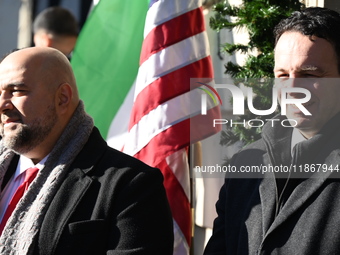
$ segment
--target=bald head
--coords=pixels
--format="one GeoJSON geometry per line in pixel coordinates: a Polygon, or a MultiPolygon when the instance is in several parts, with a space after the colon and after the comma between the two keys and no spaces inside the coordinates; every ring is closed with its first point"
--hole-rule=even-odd
{"type": "Polygon", "coordinates": [[[66,56],[56,49],[45,47],[33,47],[16,51],[8,55],[0,64],[0,109],[1,121],[0,130],[2,138],[2,142],[9,148],[38,162],[49,153],[67,125],[79,103],[79,98],[75,80],[71,66],[66,56]]]}
{"type": "Polygon", "coordinates": [[[14,69],[21,69],[23,73],[24,71],[44,82],[50,91],[55,91],[60,85],[65,83],[69,84],[73,91],[72,102],[77,106],[79,102],[79,96],[74,75],[69,61],[66,56],[59,51],[53,48],[41,47],[31,47],[16,51],[8,55],[2,62],[0,66],[0,70],[5,69],[11,70],[14,69]]]}

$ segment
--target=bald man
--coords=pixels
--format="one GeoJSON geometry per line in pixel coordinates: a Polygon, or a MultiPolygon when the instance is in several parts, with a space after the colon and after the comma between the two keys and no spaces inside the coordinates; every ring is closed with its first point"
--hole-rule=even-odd
{"type": "Polygon", "coordinates": [[[0,180],[1,186],[0,217],[1,223],[0,254],[83,254],[172,254],[173,238],[172,219],[162,182],[162,175],[158,169],[153,169],[139,161],[107,146],[90,117],[85,113],[83,103],[79,98],[74,76],[68,60],[60,51],[46,47],[33,47],[17,51],[7,56],[0,64],[0,108],[1,118],[0,133],[2,137],[0,144],[0,180]],[[31,169],[37,169],[37,173],[7,219],[8,212],[20,186],[31,169]]]}

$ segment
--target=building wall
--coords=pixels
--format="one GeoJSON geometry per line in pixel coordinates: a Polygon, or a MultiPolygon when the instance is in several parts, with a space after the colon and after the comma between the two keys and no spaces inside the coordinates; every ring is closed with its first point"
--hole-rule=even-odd
{"type": "Polygon", "coordinates": [[[305,1],[301,1],[308,7],[310,6],[314,6],[323,7],[324,5],[324,0],[303,0],[305,1]]]}
{"type": "Polygon", "coordinates": [[[340,12],[340,1],[338,0],[304,0],[302,1],[306,6],[307,7],[317,7],[315,6],[320,7],[326,7],[330,9],[336,10],[336,11],[340,12]]]}
{"type": "MultiPolygon", "coordinates": [[[[32,21],[36,15],[49,6],[51,0],[0,0],[0,58],[5,54],[16,48],[20,48],[27,47],[32,45],[32,21]]],[[[59,5],[70,10],[79,22],[80,27],[81,27],[88,13],[92,0],[58,0],[59,5]]]]}
{"type": "Polygon", "coordinates": [[[340,1],[336,0],[324,0],[324,4],[323,6],[337,11],[340,12],[340,1]]]}
{"type": "Polygon", "coordinates": [[[9,52],[17,47],[18,32],[19,14],[19,9],[21,5],[21,0],[0,0],[0,35],[1,33],[0,40],[0,58],[5,54],[9,52]]]}

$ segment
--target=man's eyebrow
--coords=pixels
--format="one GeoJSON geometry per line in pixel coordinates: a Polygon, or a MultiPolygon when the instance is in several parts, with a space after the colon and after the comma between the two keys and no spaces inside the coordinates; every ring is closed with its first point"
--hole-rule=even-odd
{"type": "Polygon", "coordinates": [[[3,86],[5,88],[22,87],[27,87],[26,84],[22,83],[10,83],[3,86]]]}
{"type": "Polygon", "coordinates": [[[286,70],[282,68],[281,68],[275,68],[274,67],[273,72],[281,72],[286,70]]]}
{"type": "Polygon", "coordinates": [[[303,66],[299,69],[302,71],[319,71],[319,72],[321,71],[319,67],[312,65],[305,65],[307,66],[303,66]]]}
{"type": "MultiPolygon", "coordinates": [[[[303,72],[314,71],[320,73],[324,72],[323,71],[320,67],[313,65],[308,65],[304,66],[301,67],[296,71],[301,73],[303,72]]],[[[288,71],[284,68],[278,68],[273,70],[275,72],[283,72],[288,71]]]]}

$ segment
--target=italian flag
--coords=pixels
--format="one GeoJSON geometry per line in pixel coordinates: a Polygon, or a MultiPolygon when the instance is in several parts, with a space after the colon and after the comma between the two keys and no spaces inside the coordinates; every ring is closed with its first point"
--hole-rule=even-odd
{"type": "Polygon", "coordinates": [[[143,32],[145,19],[149,4],[149,0],[131,0],[127,1],[119,0],[101,0],[95,7],[88,18],[79,36],[72,58],[71,63],[75,74],[80,95],[85,104],[86,111],[94,118],[95,124],[99,129],[102,135],[108,142],[110,146],[120,150],[123,146],[124,142],[124,136],[127,132],[133,100],[134,89],[133,85],[138,72],[140,52],[143,40],[143,32]]]}

